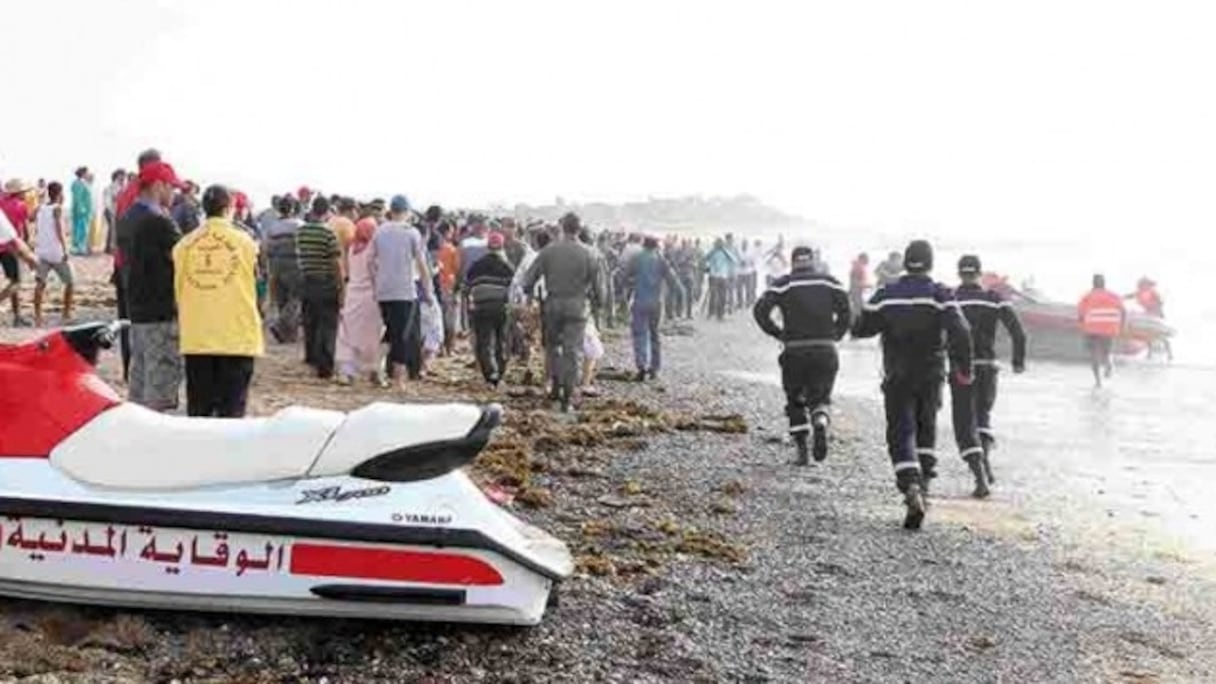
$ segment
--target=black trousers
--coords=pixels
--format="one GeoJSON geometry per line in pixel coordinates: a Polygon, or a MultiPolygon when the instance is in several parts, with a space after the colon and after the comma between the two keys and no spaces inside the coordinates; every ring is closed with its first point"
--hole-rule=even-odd
{"type": "Polygon", "coordinates": [[[475,355],[483,376],[489,382],[499,381],[505,374],[507,361],[506,349],[507,331],[507,313],[504,307],[477,308],[471,312],[474,333],[475,355]]]}
{"type": "MultiPolygon", "coordinates": [[[[126,320],[128,316],[128,309],[126,297],[126,289],[119,274],[115,273],[112,279],[116,292],[117,316],[119,320],[126,320]]],[[[125,327],[121,330],[119,338],[122,361],[124,383],[129,381],[129,370],[131,358],[131,351],[129,329],[125,327]]]]}
{"type": "Polygon", "coordinates": [[[886,436],[889,454],[895,471],[897,487],[903,492],[910,483],[929,479],[936,476],[936,418],[941,405],[941,377],[932,378],[889,380],[884,382],[883,391],[887,425],[886,436]]]}
{"type": "Polygon", "coordinates": [[[254,357],[209,355],[185,355],[185,363],[188,416],[194,417],[240,418],[245,416],[249,385],[252,379],[254,364],[254,357]]]}
{"type": "Polygon", "coordinates": [[[416,301],[398,300],[380,302],[381,313],[385,325],[389,351],[387,360],[389,364],[389,375],[394,377],[397,370],[394,366],[405,365],[409,379],[418,379],[421,373],[422,349],[420,312],[416,301]]]}
{"type": "Polygon", "coordinates": [[[976,364],[974,373],[973,390],[975,405],[975,418],[977,431],[982,444],[986,450],[995,442],[995,436],[991,423],[991,415],[997,396],[998,389],[999,367],[992,365],[986,365],[976,364]]]}
{"type": "Polygon", "coordinates": [[[318,377],[328,378],[333,377],[335,348],[339,324],[340,302],[339,286],[336,278],[330,277],[307,276],[303,279],[302,296],[302,307],[306,363],[315,369],[318,377]]]}
{"type": "Polygon", "coordinates": [[[839,364],[837,352],[833,345],[819,346],[785,350],[778,359],[781,367],[783,388],[787,398],[786,411],[791,435],[804,434],[810,431],[812,420],[819,415],[827,416],[839,364]]]}

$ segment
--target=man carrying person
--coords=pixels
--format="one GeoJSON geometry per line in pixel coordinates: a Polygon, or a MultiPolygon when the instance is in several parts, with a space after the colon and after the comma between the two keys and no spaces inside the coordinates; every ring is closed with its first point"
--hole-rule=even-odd
{"type": "Polygon", "coordinates": [[[544,303],[543,322],[548,368],[553,377],[549,398],[559,401],[562,413],[569,411],[574,390],[578,383],[585,328],[588,316],[588,296],[593,310],[598,308],[603,299],[598,258],[578,240],[582,227],[577,215],[568,212],[561,220],[562,238],[544,248],[528,270],[523,284],[525,291],[531,292],[542,277],[545,282],[547,297],[544,303]]]}
{"type": "Polygon", "coordinates": [[[182,370],[176,304],[174,294],[174,269],[172,250],[182,235],[169,214],[175,190],[184,187],[171,166],[159,161],[142,166],[139,175],[140,196],[119,222],[119,242],[127,286],[126,299],[130,321],[131,362],[128,400],[157,411],[172,411],[178,408],[182,370]]]}
{"type": "Polygon", "coordinates": [[[875,292],[854,326],[853,335],[859,339],[881,335],[884,367],[883,391],[887,425],[886,437],[899,491],[903,493],[907,511],[903,526],[907,529],[919,529],[925,516],[928,482],[936,476],[936,421],[941,402],[941,386],[947,374],[943,338],[948,341],[951,377],[963,386],[971,382],[972,344],[966,321],[951,291],[930,278],[933,262],[933,249],[927,241],[917,240],[909,244],[903,262],[909,274],[875,292]]]}
{"type": "Polygon", "coordinates": [[[683,296],[683,289],[668,262],[659,251],[659,240],[654,237],[646,237],[643,242],[643,251],[629,262],[627,269],[627,282],[632,293],[631,316],[631,329],[637,373],[636,380],[642,382],[648,378],[655,379],[661,369],[661,339],[659,327],[662,318],[664,286],[676,294],[676,300],[683,296]]]}
{"type": "MultiPolygon", "coordinates": [[[[0,196],[0,211],[4,214],[20,240],[27,246],[30,242],[29,229],[32,213],[25,199],[32,189],[24,180],[13,178],[4,183],[2,196],[0,196]]],[[[19,286],[12,288],[8,298],[12,307],[14,327],[29,326],[29,321],[23,318],[20,313],[19,286]]],[[[10,282],[20,283],[20,272],[19,263],[15,257],[5,263],[5,274],[9,275],[9,267],[13,268],[10,282]]]]}
{"type": "Polygon", "coordinates": [[[762,331],[782,342],[783,350],[779,357],[783,386],[787,399],[786,409],[790,432],[797,448],[797,465],[808,465],[808,434],[813,432],[813,456],[816,461],[824,461],[828,451],[829,405],[839,366],[836,344],[849,330],[851,315],[847,293],[834,277],[814,272],[812,254],[809,247],[797,247],[792,251],[792,273],[775,279],[754,306],[753,314],[762,331]],[[779,327],[771,316],[774,310],[780,311],[782,323],[779,327]]]}
{"type": "Polygon", "coordinates": [[[1093,288],[1078,304],[1078,317],[1090,356],[1091,367],[1097,389],[1102,386],[1102,369],[1107,379],[1113,374],[1113,363],[1112,358],[1114,341],[1125,331],[1127,321],[1125,308],[1120,297],[1106,288],[1105,276],[1098,274],[1093,276],[1093,288]]]}
{"type": "Polygon", "coordinates": [[[985,289],[981,284],[982,266],[978,256],[966,255],[957,263],[961,284],[954,293],[970,327],[973,346],[974,377],[969,385],[951,377],[953,420],[957,444],[975,479],[974,497],[983,498],[989,496],[989,485],[994,483],[989,456],[995,441],[991,425],[991,412],[996,399],[999,368],[995,352],[995,345],[998,322],[1005,326],[1012,342],[1013,372],[1019,374],[1025,371],[1026,336],[1022,325],[1010,302],[994,290],[985,289]]]}
{"type": "Polygon", "coordinates": [[[392,197],[389,206],[388,220],[377,228],[372,243],[373,254],[372,263],[377,298],[387,332],[389,346],[388,365],[390,379],[395,380],[399,389],[405,389],[406,379],[420,379],[422,364],[421,313],[419,306],[419,292],[422,296],[422,303],[429,304],[430,287],[417,288],[417,280],[428,281],[432,279],[422,236],[416,227],[407,222],[410,207],[408,199],[402,194],[392,197]]]}
{"type": "Polygon", "coordinates": [[[304,332],[305,363],[313,368],[318,378],[329,379],[333,377],[335,368],[335,349],[343,284],[345,279],[338,239],[328,224],[331,207],[330,200],[322,195],[316,195],[304,225],[300,227],[295,236],[301,283],[302,316],[304,332]]]}
{"type": "Polygon", "coordinates": [[[206,218],[202,226],[184,237],[173,249],[175,291],[180,323],[180,350],[185,360],[187,407],[189,416],[196,417],[240,418],[245,415],[249,387],[253,374],[255,357],[263,355],[264,343],[256,290],[257,246],[251,236],[232,222],[234,195],[224,186],[212,185],[202,195],[202,208],[206,218]]]}
{"type": "Polygon", "coordinates": [[[489,234],[488,242],[489,252],[472,265],[468,272],[468,283],[471,314],[474,333],[475,355],[484,378],[490,385],[497,387],[505,375],[506,365],[507,308],[511,286],[515,272],[505,252],[505,237],[499,232],[489,234]]]}
{"type": "Polygon", "coordinates": [[[67,237],[67,218],[63,209],[63,185],[52,181],[47,188],[47,202],[40,206],[36,218],[35,250],[38,260],[34,298],[35,327],[43,327],[42,304],[49,272],[54,271],[63,285],[62,323],[66,325],[72,321],[74,279],[69,260],[70,249],[67,237]]]}

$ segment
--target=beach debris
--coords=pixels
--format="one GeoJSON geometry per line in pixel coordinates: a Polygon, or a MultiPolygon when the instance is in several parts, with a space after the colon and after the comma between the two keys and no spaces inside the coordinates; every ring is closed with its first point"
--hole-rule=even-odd
{"type": "Polygon", "coordinates": [[[597,576],[611,576],[616,574],[616,566],[612,559],[600,554],[585,554],[576,557],[576,571],[585,574],[597,576]]]}
{"type": "Polygon", "coordinates": [[[732,434],[743,434],[749,431],[745,420],[740,414],[730,414],[718,415],[711,414],[698,416],[682,416],[677,418],[673,426],[676,430],[685,431],[705,431],[732,434]]]}
{"type": "Polygon", "coordinates": [[[606,507],[620,509],[643,506],[646,505],[645,502],[634,499],[630,499],[609,495],[605,495],[596,499],[597,503],[606,507]]]}
{"type": "Polygon", "coordinates": [[[627,480],[620,488],[621,494],[628,496],[634,496],[643,493],[643,489],[640,483],[634,480],[627,480]]]}
{"type": "Polygon", "coordinates": [[[995,647],[997,644],[992,638],[985,635],[977,635],[967,639],[965,643],[965,647],[973,651],[985,651],[995,647]]]}
{"type": "Polygon", "coordinates": [[[740,480],[734,479],[727,481],[719,486],[716,491],[729,497],[736,498],[742,495],[746,490],[745,486],[740,480]]]}
{"type": "Polygon", "coordinates": [[[720,500],[713,502],[710,506],[710,511],[715,514],[722,515],[732,515],[738,512],[738,510],[735,504],[728,500],[720,500]]]}
{"type": "Polygon", "coordinates": [[[541,487],[526,487],[517,493],[515,499],[522,504],[532,508],[546,508],[552,506],[553,502],[553,494],[549,489],[541,487]]]}

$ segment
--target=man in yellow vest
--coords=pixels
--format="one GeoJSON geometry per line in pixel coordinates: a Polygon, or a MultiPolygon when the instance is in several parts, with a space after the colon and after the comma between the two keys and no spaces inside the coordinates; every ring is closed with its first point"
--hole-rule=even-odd
{"type": "Polygon", "coordinates": [[[261,318],[257,307],[256,272],[258,249],[252,238],[233,223],[233,193],[225,186],[213,185],[204,192],[202,205],[206,219],[203,226],[182,238],[173,249],[175,290],[180,330],[180,350],[185,360],[188,412],[190,416],[237,418],[244,417],[255,357],[263,355],[264,347],[261,318]]]}

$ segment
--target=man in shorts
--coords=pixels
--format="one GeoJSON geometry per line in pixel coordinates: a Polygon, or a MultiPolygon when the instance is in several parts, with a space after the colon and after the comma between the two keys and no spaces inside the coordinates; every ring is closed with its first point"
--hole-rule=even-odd
{"type": "Polygon", "coordinates": [[[63,209],[63,185],[52,181],[47,188],[47,202],[40,206],[36,215],[35,252],[38,259],[36,270],[36,284],[33,304],[36,327],[43,327],[42,305],[49,272],[54,271],[64,287],[62,321],[65,325],[72,320],[72,311],[74,284],[73,273],[69,263],[69,252],[67,240],[67,221],[63,209]]]}
{"type": "Polygon", "coordinates": [[[36,267],[37,261],[33,253],[20,237],[4,212],[0,212],[0,265],[8,282],[0,292],[0,302],[6,301],[19,285],[19,270],[18,259],[25,261],[31,268],[36,267]]]}

